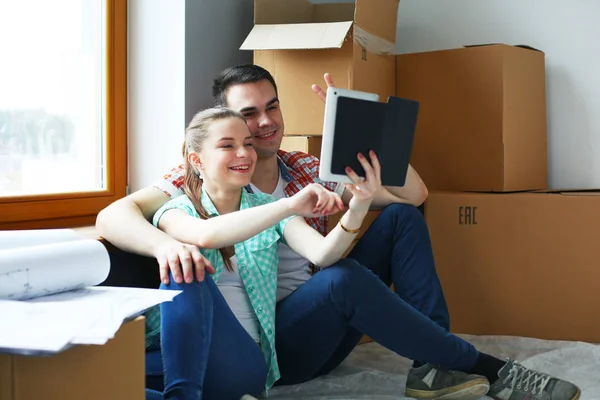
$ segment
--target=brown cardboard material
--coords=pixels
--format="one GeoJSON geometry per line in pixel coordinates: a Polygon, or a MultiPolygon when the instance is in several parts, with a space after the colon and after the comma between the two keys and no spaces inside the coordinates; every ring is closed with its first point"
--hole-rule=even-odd
{"type": "Polygon", "coordinates": [[[366,0],[337,4],[312,4],[307,0],[255,0],[255,26],[239,49],[254,51],[254,63],[270,71],[278,85],[279,96],[284,114],[286,135],[321,135],[324,115],[324,103],[310,90],[313,83],[324,85],[323,74],[328,71],[334,77],[336,86],[380,94],[380,101],[384,101],[395,92],[395,57],[384,53],[394,48],[398,5],[398,0],[366,0]]]}
{"type": "Polygon", "coordinates": [[[77,346],[53,356],[40,357],[0,354],[0,400],[21,400],[44,399],[78,400],[82,399],[91,400],[122,399],[141,400],[145,399],[144,334],[144,318],[140,317],[124,324],[116,334],[114,339],[110,340],[103,346],[77,346]]]}
{"type": "Polygon", "coordinates": [[[295,151],[300,151],[314,156],[315,157],[319,158],[321,152],[322,138],[314,136],[313,137],[301,136],[284,136],[280,148],[283,150],[288,152],[295,151]]]}
{"type": "Polygon", "coordinates": [[[554,340],[600,342],[600,325],[596,317],[600,306],[600,267],[598,247],[598,227],[600,223],[600,197],[595,193],[515,193],[491,194],[430,192],[425,208],[437,267],[450,311],[452,332],[480,335],[512,335],[554,340]]]}
{"type": "Polygon", "coordinates": [[[547,189],[546,99],[545,90],[545,57],[542,51],[498,44],[402,55],[397,56],[396,96],[420,101],[420,107],[411,163],[431,190],[480,191],[496,192],[547,189]]]}

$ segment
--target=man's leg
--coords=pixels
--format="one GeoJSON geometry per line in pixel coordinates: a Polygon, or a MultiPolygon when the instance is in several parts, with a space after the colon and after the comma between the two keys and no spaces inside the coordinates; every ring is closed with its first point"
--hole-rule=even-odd
{"type": "MultiPolygon", "coordinates": [[[[435,266],[429,232],[421,212],[413,206],[401,204],[394,204],[385,208],[357,244],[349,256],[371,269],[387,284],[393,283],[395,292],[409,304],[431,319],[448,332],[449,328],[448,311],[435,266]]],[[[407,382],[407,396],[418,398],[431,398],[432,393],[443,394],[444,398],[461,398],[476,395],[480,387],[474,386],[472,378],[446,371],[442,371],[431,365],[424,365],[419,368],[413,368],[409,374],[407,382]]],[[[480,353],[473,368],[461,371],[485,376],[492,384],[488,396],[499,400],[509,390],[512,394],[509,400],[517,400],[529,398],[528,388],[513,384],[524,376],[534,376],[539,377],[543,375],[520,366],[516,367],[513,361],[507,363],[486,354],[480,353]]],[[[546,375],[548,385],[537,388],[538,395],[548,396],[553,399],[577,399],[580,391],[575,385],[546,375]]],[[[331,361],[341,358],[340,354],[334,353],[331,361]]],[[[340,346],[338,353],[348,350],[340,346]]]]}
{"type": "Polygon", "coordinates": [[[444,329],[449,331],[449,317],[446,303],[440,282],[436,270],[428,228],[420,211],[415,206],[404,204],[393,204],[382,210],[380,214],[368,229],[348,256],[370,269],[378,275],[386,285],[394,284],[394,291],[409,304],[431,319],[444,329]]]}
{"type": "MultiPolygon", "coordinates": [[[[420,211],[415,206],[404,204],[394,204],[385,208],[371,225],[348,256],[370,269],[388,286],[394,283],[394,290],[402,299],[438,324],[447,331],[449,330],[449,316],[442,288],[436,271],[428,228],[420,211]]],[[[350,353],[359,342],[363,334],[350,327],[340,340],[328,359],[323,365],[318,375],[325,374],[337,367],[350,353]]],[[[415,365],[420,366],[422,361],[416,360],[415,365]]]]}
{"type": "Polygon", "coordinates": [[[215,399],[238,399],[246,393],[258,394],[263,391],[267,372],[264,358],[258,346],[239,323],[211,278],[207,275],[203,283],[178,284],[171,278],[167,289],[184,291],[171,302],[161,303],[161,344],[165,377],[164,398],[201,398],[206,400],[215,399]]]}
{"type": "Polygon", "coordinates": [[[363,332],[382,345],[409,359],[419,359],[452,369],[469,371],[477,361],[478,353],[473,346],[446,331],[394,293],[372,272],[351,259],[345,259],[319,272],[295,292],[278,304],[277,315],[276,343],[283,383],[288,384],[306,381],[336,366],[352,349],[363,332]],[[345,355],[339,350],[343,345],[347,346],[345,355]],[[337,358],[336,363],[332,363],[332,358],[337,358]]]}

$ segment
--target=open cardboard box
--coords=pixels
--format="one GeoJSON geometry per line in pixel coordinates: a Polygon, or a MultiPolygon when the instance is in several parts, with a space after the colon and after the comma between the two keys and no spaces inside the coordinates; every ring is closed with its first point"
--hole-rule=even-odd
{"type": "Polygon", "coordinates": [[[254,50],[254,63],[270,71],[278,85],[280,102],[285,107],[286,135],[321,135],[324,112],[323,102],[309,89],[312,83],[323,85],[323,72],[330,72],[339,87],[375,93],[384,101],[395,92],[395,59],[391,54],[395,46],[396,26],[399,0],[358,0],[354,2],[327,4],[313,4],[306,0],[255,0],[254,27],[241,46],[241,50],[254,50]]]}

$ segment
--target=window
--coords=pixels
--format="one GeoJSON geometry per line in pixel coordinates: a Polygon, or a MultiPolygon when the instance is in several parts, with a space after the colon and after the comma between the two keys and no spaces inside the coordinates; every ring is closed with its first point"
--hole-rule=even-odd
{"type": "Polygon", "coordinates": [[[127,80],[127,0],[21,0],[0,3],[0,145],[0,229],[64,227],[93,224],[98,211],[125,194],[126,180],[127,80]]]}

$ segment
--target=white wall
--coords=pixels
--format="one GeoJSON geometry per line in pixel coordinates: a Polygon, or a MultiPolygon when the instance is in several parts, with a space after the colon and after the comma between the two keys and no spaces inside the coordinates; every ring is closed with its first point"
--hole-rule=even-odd
{"type": "Polygon", "coordinates": [[[453,48],[468,44],[501,42],[509,44],[527,44],[546,52],[548,133],[549,183],[552,188],[600,188],[600,1],[596,0],[485,0],[400,0],[397,40],[398,52],[403,53],[453,48]]]}
{"type": "Polygon", "coordinates": [[[128,0],[128,156],[129,190],[132,192],[146,186],[160,177],[173,166],[180,162],[180,152],[185,120],[185,0],[128,0]]]}
{"type": "Polygon", "coordinates": [[[251,51],[239,51],[238,49],[253,27],[253,0],[186,0],[186,37],[185,84],[186,88],[185,99],[185,115],[188,123],[196,112],[213,105],[212,94],[212,83],[217,74],[226,68],[241,64],[252,63],[253,55],[251,51]]]}
{"type": "Polygon", "coordinates": [[[253,26],[253,0],[224,0],[214,1],[192,0],[128,0],[129,43],[128,87],[129,187],[131,192],[147,186],[181,162],[181,144],[183,140],[185,127],[195,112],[212,104],[212,80],[221,69],[238,64],[252,62],[252,52],[237,50],[253,26]]]}

